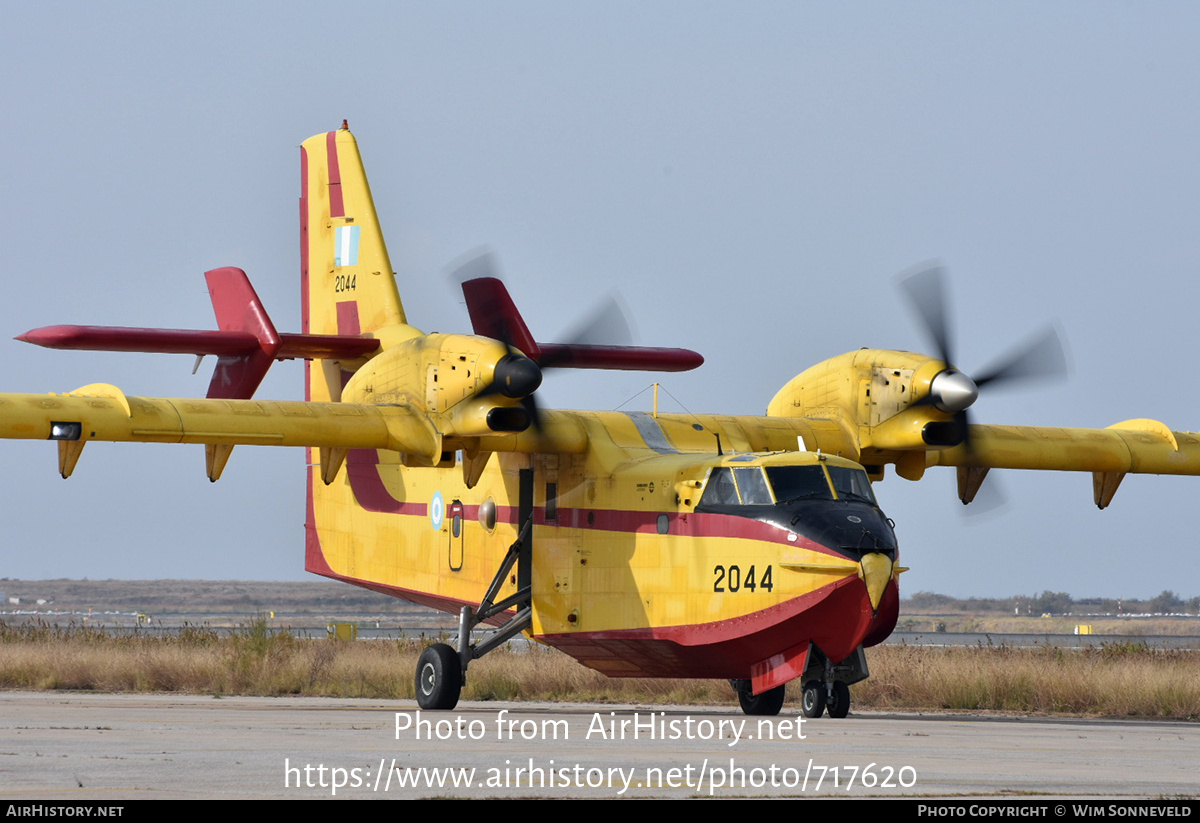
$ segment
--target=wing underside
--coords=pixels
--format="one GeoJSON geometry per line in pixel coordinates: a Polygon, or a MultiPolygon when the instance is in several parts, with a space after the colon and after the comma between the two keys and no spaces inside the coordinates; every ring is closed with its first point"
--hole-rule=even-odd
{"type": "Polygon", "coordinates": [[[959,497],[966,503],[970,502],[990,468],[1087,472],[1093,475],[1094,503],[1104,509],[1111,501],[1125,474],[1200,475],[1200,434],[1172,431],[1158,421],[1141,419],[1122,422],[1105,429],[1066,428],[1023,426],[976,425],[971,427],[970,446],[927,452],[926,465],[957,466],[959,479],[959,497]]]}

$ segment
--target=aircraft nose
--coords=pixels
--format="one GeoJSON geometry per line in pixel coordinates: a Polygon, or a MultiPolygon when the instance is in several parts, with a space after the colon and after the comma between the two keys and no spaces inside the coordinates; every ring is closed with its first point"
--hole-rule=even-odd
{"type": "Polygon", "coordinates": [[[859,575],[866,585],[873,612],[877,612],[885,590],[893,575],[894,564],[892,559],[881,553],[871,552],[863,555],[860,564],[859,575]]]}

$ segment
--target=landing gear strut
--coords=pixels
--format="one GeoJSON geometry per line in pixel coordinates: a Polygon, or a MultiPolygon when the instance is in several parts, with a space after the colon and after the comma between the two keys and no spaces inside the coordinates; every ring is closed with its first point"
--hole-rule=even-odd
{"type": "Polygon", "coordinates": [[[848,686],[842,681],[834,681],[827,695],[826,708],[830,718],[843,718],[848,715],[851,701],[848,686]]]}
{"type": "Polygon", "coordinates": [[[802,712],[806,718],[816,718],[826,711],[831,718],[845,718],[849,713],[851,702],[849,684],[866,678],[869,675],[863,650],[860,646],[855,653],[839,664],[834,664],[822,655],[816,655],[806,671],[807,679],[804,684],[802,696],[802,712]]]}
{"type": "Polygon", "coordinates": [[[530,587],[526,586],[499,602],[493,601],[511,571],[531,530],[532,518],[528,518],[509,550],[491,582],[477,610],[464,605],[459,614],[458,651],[443,643],[432,645],[424,650],[417,664],[415,686],[418,705],[425,710],[451,710],[457,705],[470,661],[479,658],[530,626],[532,613],[530,587]],[[482,622],[513,607],[518,607],[517,613],[505,623],[489,632],[477,644],[471,644],[471,631],[482,622]]]}

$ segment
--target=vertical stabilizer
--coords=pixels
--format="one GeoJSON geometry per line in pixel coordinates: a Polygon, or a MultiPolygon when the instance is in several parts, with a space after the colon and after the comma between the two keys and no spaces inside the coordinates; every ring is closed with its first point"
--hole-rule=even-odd
{"type": "Polygon", "coordinates": [[[301,252],[303,333],[355,335],[372,333],[383,327],[405,323],[405,317],[355,138],[344,123],[342,128],[306,139],[301,148],[301,252]]]}

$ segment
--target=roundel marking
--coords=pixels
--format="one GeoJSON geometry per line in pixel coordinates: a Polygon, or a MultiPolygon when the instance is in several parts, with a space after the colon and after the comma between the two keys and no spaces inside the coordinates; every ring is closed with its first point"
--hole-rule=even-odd
{"type": "Polygon", "coordinates": [[[445,512],[445,506],[443,497],[441,491],[435,491],[429,509],[431,523],[433,530],[440,530],[443,523],[445,512]]]}

